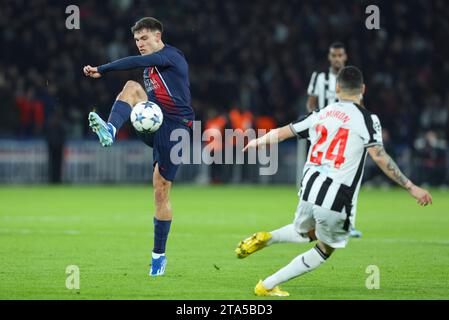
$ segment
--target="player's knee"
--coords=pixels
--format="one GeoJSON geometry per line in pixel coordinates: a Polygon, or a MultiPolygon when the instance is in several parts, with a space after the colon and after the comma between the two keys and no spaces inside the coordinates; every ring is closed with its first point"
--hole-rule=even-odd
{"type": "Polygon", "coordinates": [[[330,257],[335,250],[335,249],[326,244],[321,241],[318,241],[317,243],[317,247],[328,257],[330,257]]]}
{"type": "Polygon", "coordinates": [[[138,89],[141,89],[141,85],[137,82],[132,80],[128,80],[125,84],[123,91],[127,91],[131,93],[134,93],[140,90],[138,89]]]}
{"type": "Polygon", "coordinates": [[[315,232],[315,229],[313,229],[307,232],[309,233],[307,233],[308,237],[312,240],[310,241],[316,241],[317,239],[315,232]]]}
{"type": "Polygon", "coordinates": [[[133,106],[137,103],[146,99],[146,94],[142,87],[138,82],[131,80],[130,80],[126,82],[126,83],[119,95],[118,95],[117,99],[120,100],[128,102],[131,106],[133,106]]]}

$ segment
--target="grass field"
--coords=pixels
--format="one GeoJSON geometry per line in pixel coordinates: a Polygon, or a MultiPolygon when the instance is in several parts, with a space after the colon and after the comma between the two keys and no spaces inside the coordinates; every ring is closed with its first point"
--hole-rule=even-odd
{"type": "MultiPolygon", "coordinates": [[[[282,244],[268,248],[244,260],[238,260],[234,255],[234,248],[238,241],[258,230],[271,230],[291,222],[297,202],[295,186],[273,186],[211,187],[175,186],[172,195],[175,218],[168,244],[168,264],[165,276],[156,278],[147,276],[152,240],[152,189],[147,186],[75,187],[14,187],[2,186],[0,192],[0,299],[255,299],[253,288],[259,279],[271,274],[298,254],[308,249],[311,245],[282,244]],[[80,269],[80,290],[68,290],[65,286],[67,265],[77,265],[80,269]]],[[[336,252],[322,267],[281,286],[291,294],[290,299],[449,299],[449,192],[433,190],[434,206],[419,208],[406,192],[399,190],[362,190],[359,200],[357,228],[364,232],[363,238],[351,240],[347,248],[336,252]],[[380,268],[380,290],[369,290],[365,287],[366,269],[371,264],[380,268]]]]}

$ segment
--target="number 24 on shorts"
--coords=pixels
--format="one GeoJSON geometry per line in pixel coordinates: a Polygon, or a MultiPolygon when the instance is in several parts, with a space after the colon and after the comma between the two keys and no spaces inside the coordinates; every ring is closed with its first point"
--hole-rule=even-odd
{"type": "MultiPolygon", "coordinates": [[[[345,160],[344,153],[348,137],[349,129],[343,128],[339,128],[339,129],[333,140],[331,142],[327,151],[326,150],[325,159],[327,160],[334,161],[334,167],[338,169],[343,164],[345,160]],[[337,153],[334,153],[335,149],[338,145],[338,149],[337,153]]],[[[310,158],[311,162],[316,164],[321,165],[324,151],[317,151],[322,144],[326,142],[328,134],[326,127],[322,125],[317,125],[316,130],[320,137],[318,141],[313,146],[310,158]]]]}

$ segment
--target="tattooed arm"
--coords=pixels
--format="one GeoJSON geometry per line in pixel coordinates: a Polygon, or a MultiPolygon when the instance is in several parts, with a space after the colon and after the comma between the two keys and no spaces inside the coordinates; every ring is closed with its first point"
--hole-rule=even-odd
{"type": "Polygon", "coordinates": [[[430,194],[427,190],[421,188],[413,184],[411,180],[406,177],[401,171],[395,162],[386,152],[382,145],[377,145],[368,148],[368,152],[371,157],[387,176],[401,186],[408,190],[411,195],[417,200],[418,204],[423,205],[432,204],[432,198],[430,194]]]}
{"type": "Polygon", "coordinates": [[[411,181],[403,174],[394,161],[386,152],[382,145],[378,145],[368,148],[368,151],[371,157],[387,176],[401,186],[409,190],[411,181]]]}

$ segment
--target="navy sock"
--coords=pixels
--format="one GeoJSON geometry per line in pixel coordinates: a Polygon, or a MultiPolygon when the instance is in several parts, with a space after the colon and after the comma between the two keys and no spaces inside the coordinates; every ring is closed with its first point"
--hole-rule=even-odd
{"type": "Polygon", "coordinates": [[[154,218],[154,243],[153,252],[159,254],[165,253],[165,249],[169,231],[170,229],[171,224],[171,220],[169,221],[165,221],[159,220],[156,218],[154,218]]]}
{"type": "Polygon", "coordinates": [[[116,100],[113,105],[108,119],[108,123],[110,123],[115,127],[116,131],[117,133],[124,123],[125,122],[129,119],[132,109],[130,105],[129,104],[125,102],[120,100],[116,100]]]}

